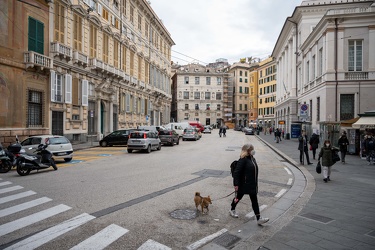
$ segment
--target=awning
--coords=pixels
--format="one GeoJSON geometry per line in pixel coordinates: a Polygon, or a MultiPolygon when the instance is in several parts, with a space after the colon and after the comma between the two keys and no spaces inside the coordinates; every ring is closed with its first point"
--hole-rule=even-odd
{"type": "Polygon", "coordinates": [[[360,117],[358,121],[353,124],[352,125],[353,128],[360,129],[375,129],[375,116],[362,116],[364,117],[360,117]]]}
{"type": "Polygon", "coordinates": [[[357,122],[360,118],[361,117],[357,117],[352,119],[340,121],[341,125],[340,123],[341,127],[352,127],[352,124],[357,122]]]}

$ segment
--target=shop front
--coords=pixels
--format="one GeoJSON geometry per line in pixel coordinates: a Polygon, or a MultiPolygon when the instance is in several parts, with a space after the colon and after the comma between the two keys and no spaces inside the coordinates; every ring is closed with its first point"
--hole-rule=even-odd
{"type": "Polygon", "coordinates": [[[374,136],[375,134],[375,111],[368,111],[366,112],[358,115],[360,116],[357,122],[353,123],[352,128],[354,129],[358,129],[359,131],[360,145],[360,157],[363,159],[367,158],[366,157],[366,152],[363,151],[363,142],[365,138],[366,135],[370,135],[374,136]]]}

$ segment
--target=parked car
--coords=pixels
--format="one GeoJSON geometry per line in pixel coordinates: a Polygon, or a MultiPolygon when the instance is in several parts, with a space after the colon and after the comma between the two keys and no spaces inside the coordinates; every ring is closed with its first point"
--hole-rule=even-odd
{"type": "Polygon", "coordinates": [[[209,133],[211,134],[211,126],[206,125],[205,127],[204,125],[204,128],[203,132],[204,134],[209,133]]]}
{"type": "Polygon", "coordinates": [[[190,128],[186,128],[184,131],[183,137],[183,141],[188,140],[192,140],[196,141],[200,139],[199,134],[196,128],[192,127],[190,128]]]}
{"type": "Polygon", "coordinates": [[[127,147],[127,152],[132,154],[133,150],[142,150],[148,153],[149,153],[153,150],[160,150],[161,148],[161,142],[159,137],[158,136],[157,132],[151,131],[140,130],[138,131],[132,131],[129,135],[129,137],[127,147]]]}
{"type": "Polygon", "coordinates": [[[254,135],[255,133],[254,129],[253,128],[249,128],[247,127],[243,129],[245,130],[244,131],[245,135],[254,135]]]}
{"type": "Polygon", "coordinates": [[[174,146],[174,144],[179,145],[179,137],[180,137],[178,133],[174,130],[168,129],[164,129],[166,130],[160,130],[159,133],[159,138],[162,144],[165,145],[169,145],[174,146]]]}
{"type": "Polygon", "coordinates": [[[124,129],[122,130],[118,130],[113,132],[106,136],[101,140],[99,141],[99,145],[103,147],[117,145],[127,145],[127,144],[129,137],[130,132],[135,130],[137,129],[124,129]]]}
{"type": "Polygon", "coordinates": [[[46,145],[44,144],[49,144],[48,149],[52,154],[54,161],[63,160],[67,163],[73,159],[73,148],[71,143],[66,137],[57,135],[40,135],[38,136],[32,136],[22,141],[21,144],[22,148],[25,149],[26,153],[31,154],[35,154],[34,152],[40,144],[46,145]]]}

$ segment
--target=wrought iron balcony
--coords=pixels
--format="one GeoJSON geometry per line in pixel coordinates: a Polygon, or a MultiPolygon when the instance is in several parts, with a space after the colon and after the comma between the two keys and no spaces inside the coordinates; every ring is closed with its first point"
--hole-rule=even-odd
{"type": "Polygon", "coordinates": [[[35,67],[40,67],[42,71],[44,68],[51,69],[53,68],[53,59],[44,55],[38,53],[33,51],[29,51],[24,53],[24,62],[26,65],[26,69],[30,67],[32,68],[35,67]]]}

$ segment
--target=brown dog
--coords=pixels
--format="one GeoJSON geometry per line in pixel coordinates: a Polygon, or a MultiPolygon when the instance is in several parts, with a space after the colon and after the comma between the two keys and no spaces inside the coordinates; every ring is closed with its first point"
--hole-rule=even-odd
{"type": "Polygon", "coordinates": [[[204,213],[204,209],[206,209],[208,214],[209,209],[208,208],[209,204],[212,204],[210,196],[204,197],[203,198],[200,194],[200,192],[196,192],[195,195],[194,200],[197,211],[200,204],[201,208],[202,215],[204,213]]]}

